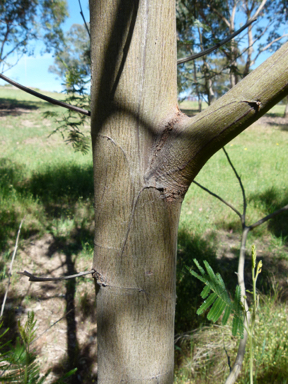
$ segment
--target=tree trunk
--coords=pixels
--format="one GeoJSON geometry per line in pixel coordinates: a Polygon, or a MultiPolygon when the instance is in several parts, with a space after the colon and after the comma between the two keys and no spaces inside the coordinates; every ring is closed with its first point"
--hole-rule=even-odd
{"type": "Polygon", "coordinates": [[[214,153],[258,118],[288,93],[287,52],[288,46],[275,54],[276,66],[273,60],[248,76],[226,95],[200,114],[190,119],[179,111],[177,104],[175,6],[175,0],[100,0],[90,1],[92,62],[92,133],[95,189],[95,249],[93,265],[99,288],[97,296],[98,383],[140,383],[173,384],[175,288],[176,250],[178,222],[182,200],[190,184],[203,165],[214,153]]]}
{"type": "Polygon", "coordinates": [[[158,1],[115,1],[100,0],[91,2],[92,74],[92,130],[95,179],[95,217],[96,225],[94,267],[97,271],[100,288],[97,299],[98,355],[98,383],[173,383],[175,288],[175,279],[177,232],[181,202],[181,198],[168,200],[163,198],[161,190],[148,185],[145,178],[156,137],[165,129],[169,132],[170,122],[178,120],[180,114],[177,106],[175,5],[173,0],[166,1],[164,6],[158,1]],[[165,51],[162,45],[165,40],[165,51]]]}

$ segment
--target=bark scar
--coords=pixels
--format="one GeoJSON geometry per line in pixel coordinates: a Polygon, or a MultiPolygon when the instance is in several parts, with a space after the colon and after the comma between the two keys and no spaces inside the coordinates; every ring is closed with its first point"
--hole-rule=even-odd
{"type": "Polygon", "coordinates": [[[256,111],[254,112],[259,112],[262,105],[261,101],[257,100],[242,100],[239,102],[243,102],[249,104],[249,106],[250,106],[256,111]]]}
{"type": "Polygon", "coordinates": [[[92,276],[96,281],[98,285],[105,287],[109,284],[107,284],[107,279],[99,272],[94,268],[93,267],[93,271],[92,276]]]}

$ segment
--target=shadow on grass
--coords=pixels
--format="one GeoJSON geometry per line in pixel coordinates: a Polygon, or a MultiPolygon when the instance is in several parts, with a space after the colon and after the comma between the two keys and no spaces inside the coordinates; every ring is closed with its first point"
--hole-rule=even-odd
{"type": "Polygon", "coordinates": [[[0,98],[0,117],[11,115],[12,116],[19,116],[28,112],[37,110],[42,108],[45,106],[45,102],[49,107],[49,109],[54,108],[59,108],[58,106],[51,104],[47,102],[39,101],[32,101],[18,100],[10,98],[0,98]]]}
{"type": "MultiPolygon", "coordinates": [[[[39,227],[43,226],[49,231],[53,225],[53,219],[63,217],[73,219],[79,206],[84,203],[92,209],[93,205],[93,173],[92,164],[88,165],[66,164],[52,167],[47,167],[44,172],[35,172],[30,178],[26,178],[26,167],[4,158],[0,160],[0,199],[3,203],[0,210],[1,222],[6,224],[0,226],[0,240],[1,250],[4,251],[8,243],[16,234],[19,224],[26,212],[34,214],[41,223],[33,223],[24,225],[21,232],[21,238],[25,239],[36,233],[39,227]]],[[[93,221],[93,217],[85,218],[82,219],[93,221]]]]}
{"type": "MultiPolygon", "coordinates": [[[[3,336],[1,336],[0,344],[3,345],[10,341],[14,345],[16,344],[16,340],[19,335],[17,323],[17,317],[22,311],[21,302],[21,298],[18,294],[11,289],[10,288],[9,292],[1,321],[2,325],[0,329],[0,333],[1,335],[8,329],[10,330],[3,336]]],[[[6,286],[2,286],[3,288],[0,292],[0,302],[2,307],[2,305],[5,293],[6,286]]],[[[9,345],[8,345],[1,349],[1,354],[9,350],[9,345]]]]}
{"type": "Polygon", "coordinates": [[[0,98],[0,116],[8,116],[6,115],[18,116],[26,112],[39,109],[39,108],[41,104],[37,102],[29,101],[22,101],[14,99],[4,98],[0,98]]]}
{"type": "MultiPolygon", "coordinates": [[[[65,284],[65,293],[63,296],[63,307],[65,308],[64,319],[61,321],[66,321],[66,352],[63,358],[59,360],[51,367],[51,371],[59,378],[72,369],[77,368],[77,373],[65,380],[66,383],[75,384],[86,382],[94,382],[97,378],[93,369],[96,359],[96,354],[95,341],[97,336],[96,329],[87,339],[85,343],[79,344],[77,332],[79,336],[79,327],[84,327],[83,323],[88,319],[90,323],[95,324],[96,320],[96,310],[94,289],[89,290],[89,297],[86,295],[83,300],[79,303],[75,301],[76,296],[77,284],[81,278],[68,280],[65,284]]],[[[5,335],[5,339],[1,339],[2,342],[11,340],[14,346],[19,335],[17,321],[21,315],[27,311],[26,305],[31,306],[32,302],[42,304],[45,308],[45,302],[55,299],[60,300],[59,291],[56,286],[62,283],[45,282],[41,284],[41,288],[31,289],[31,282],[27,291],[15,292],[9,292],[9,297],[4,314],[4,324],[1,330],[1,334],[7,327],[10,331],[5,335]],[[25,303],[25,297],[29,294],[29,302],[25,303]]],[[[60,262],[57,269],[61,268],[67,271],[65,275],[72,275],[81,272],[76,269],[76,262],[80,252],[82,251],[81,243],[81,239],[91,237],[91,234],[82,230],[76,232],[68,238],[60,236],[54,236],[44,256],[34,261],[34,268],[46,269],[45,257],[51,258],[56,257],[59,252],[65,256],[64,261],[60,262]]],[[[56,269],[46,271],[45,276],[53,275],[56,269]]],[[[1,301],[3,300],[4,290],[0,295],[1,301]]],[[[89,334],[85,328],[85,334],[89,334]]],[[[40,342],[40,348],[41,349],[42,342],[40,342]]],[[[53,302],[53,306],[57,305],[53,302]]]]}
{"type": "MultiPolygon", "coordinates": [[[[93,174],[92,165],[83,166],[75,164],[66,164],[59,166],[47,167],[44,172],[35,172],[30,178],[26,178],[26,171],[25,166],[14,163],[8,159],[0,159],[0,198],[3,203],[0,211],[2,224],[0,230],[1,251],[5,251],[5,246],[10,244],[16,233],[24,211],[36,216],[34,210],[40,210],[42,223],[47,232],[53,233],[53,239],[45,256],[52,259],[59,250],[65,257],[64,264],[59,267],[66,269],[68,275],[77,273],[75,265],[78,256],[83,249],[83,244],[89,244],[89,249],[93,247],[93,236],[91,228],[92,217],[86,217],[92,210],[83,213],[81,218],[76,223],[74,216],[79,209],[79,205],[83,208],[83,202],[93,208],[93,174]],[[56,219],[61,218],[70,220],[72,227],[61,236],[56,219]]],[[[66,372],[76,367],[78,368],[77,374],[73,375],[67,382],[74,384],[86,381],[90,382],[95,379],[92,373],[92,365],[95,361],[95,357],[91,351],[95,348],[95,334],[92,340],[88,340],[80,349],[77,337],[76,306],[75,302],[76,280],[69,280],[65,287],[65,301],[67,328],[67,355],[51,369],[59,378],[66,372]]],[[[95,308],[89,296],[84,298],[85,302],[81,301],[81,313],[77,313],[78,319],[84,320],[91,316],[91,321],[95,323],[95,308]]],[[[16,315],[13,310],[6,313],[7,321],[14,334],[17,334],[16,315]]],[[[17,296],[9,293],[10,303],[14,308],[22,302],[27,292],[22,292],[17,296]]],[[[22,228],[21,239],[29,238],[36,232],[27,222],[22,228]]],[[[41,287],[52,295],[42,300],[49,300],[54,298],[52,284],[46,284],[41,287]]],[[[40,300],[36,290],[36,293],[29,294],[30,300],[40,300]]],[[[37,268],[38,258],[34,263],[37,268]]]]}
{"type": "MultiPolygon", "coordinates": [[[[246,221],[247,225],[252,225],[253,223],[249,218],[249,206],[259,209],[263,212],[256,221],[257,221],[274,212],[280,209],[288,204],[288,196],[283,196],[283,192],[273,187],[261,193],[250,194],[247,199],[248,213],[246,221]]],[[[284,211],[267,222],[261,225],[267,225],[269,230],[274,236],[278,237],[282,237],[284,242],[288,245],[288,211],[284,211]]],[[[241,234],[242,230],[241,224],[239,219],[235,214],[235,219],[227,221],[223,219],[217,222],[216,225],[218,229],[223,229],[226,231],[241,234]]]]}
{"type": "Polygon", "coordinates": [[[279,367],[278,365],[274,367],[270,365],[266,367],[266,369],[262,375],[257,377],[257,384],[265,384],[269,383],[278,384],[288,384],[288,365],[284,363],[279,367]]]}
{"type": "Polygon", "coordinates": [[[279,117],[283,117],[283,113],[277,112],[279,113],[272,112],[268,112],[264,115],[274,118],[279,117]]]}
{"type": "Polygon", "coordinates": [[[93,199],[93,169],[92,165],[82,166],[75,164],[65,164],[60,166],[48,167],[46,168],[45,172],[40,173],[35,173],[24,185],[24,189],[29,191],[42,202],[45,204],[50,204],[55,205],[69,203],[75,204],[80,199],[93,199]]]}
{"type": "MultiPolygon", "coordinates": [[[[77,367],[77,372],[66,381],[72,384],[76,384],[85,382],[90,382],[96,379],[91,372],[92,365],[95,363],[96,356],[91,355],[91,350],[95,342],[96,334],[92,341],[88,340],[85,345],[80,348],[77,336],[76,305],[75,301],[76,289],[76,279],[72,279],[65,282],[66,321],[67,325],[66,339],[67,341],[67,357],[64,358],[52,367],[52,371],[60,377],[65,373],[77,367]]],[[[54,237],[55,242],[52,246],[54,254],[59,248],[65,255],[65,264],[67,268],[67,275],[72,275],[81,272],[76,270],[75,265],[80,250],[77,236],[72,237],[74,238],[68,240],[61,237],[54,237]]],[[[95,322],[96,314],[96,306],[91,305],[89,312],[79,314],[79,317],[85,318],[92,316],[95,322]]]]}
{"type": "MultiPolygon", "coordinates": [[[[280,209],[288,204],[288,197],[287,195],[283,197],[283,192],[282,194],[274,188],[269,188],[264,192],[260,194],[254,194],[249,196],[248,204],[252,204],[255,206],[259,206],[263,209],[266,214],[269,214],[280,209]]],[[[268,230],[272,233],[277,237],[282,237],[287,245],[288,243],[288,210],[278,215],[268,221],[268,230]]]]}
{"type": "Polygon", "coordinates": [[[271,125],[269,126],[280,128],[280,130],[284,131],[288,131],[288,125],[287,120],[283,120],[283,122],[279,121],[279,118],[277,121],[273,122],[266,122],[266,124],[271,125]]]}

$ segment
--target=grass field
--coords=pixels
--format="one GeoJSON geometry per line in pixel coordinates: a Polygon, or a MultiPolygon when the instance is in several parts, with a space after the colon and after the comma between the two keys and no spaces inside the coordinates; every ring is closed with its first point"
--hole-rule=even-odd
{"type": "MultiPolygon", "coordinates": [[[[49,262],[63,254],[76,270],[81,263],[89,268],[93,250],[93,186],[92,157],[90,152],[86,154],[75,153],[59,134],[49,135],[56,126],[52,118],[43,118],[43,113],[47,110],[63,113],[61,109],[11,88],[0,87],[0,216],[1,220],[0,237],[1,298],[6,284],[5,273],[20,221],[25,218],[21,234],[20,248],[24,253],[33,244],[45,244],[50,240],[49,247],[56,250],[51,252],[49,262]]],[[[187,267],[193,266],[193,257],[200,261],[206,259],[216,271],[220,271],[229,289],[233,290],[237,281],[236,275],[241,231],[241,225],[238,217],[232,210],[193,183],[184,200],[180,222],[178,248],[176,332],[179,336],[176,346],[176,370],[175,383],[209,383],[217,373],[217,381],[222,381],[229,369],[223,344],[234,362],[237,340],[232,338],[228,329],[209,325],[203,316],[195,317],[195,313],[201,302],[199,295],[203,287],[188,274],[187,267]]],[[[251,232],[247,246],[249,250],[254,242],[264,265],[258,287],[261,297],[261,305],[256,334],[257,383],[286,383],[288,377],[287,358],[288,342],[287,319],[288,227],[288,214],[284,213],[251,232]]],[[[247,214],[247,224],[251,224],[277,209],[288,204],[287,149],[288,122],[281,118],[285,106],[277,105],[267,115],[228,144],[226,148],[244,184],[248,203],[247,214]]],[[[240,188],[223,152],[219,151],[205,166],[195,180],[238,208],[242,210],[242,197],[240,188]]],[[[76,284],[74,291],[76,310],[90,316],[87,303],[94,299],[90,284],[89,295],[84,289],[85,283],[76,284]]],[[[14,277],[15,288],[11,297],[11,304],[31,307],[40,300],[32,295],[23,303],[23,293],[17,291],[19,277],[14,277]]],[[[39,261],[36,256],[28,262],[20,251],[18,268],[30,263],[30,269],[34,269],[39,261]]],[[[238,382],[245,384],[248,379],[248,364],[245,359],[244,371],[238,382]]],[[[193,113],[197,110],[197,104],[185,102],[181,107],[193,113]]],[[[249,258],[247,264],[247,282],[250,289],[249,258]]],[[[63,99],[64,95],[54,95],[55,98],[63,99]]],[[[87,318],[82,319],[87,329],[87,318]]],[[[41,246],[36,249],[41,255],[41,246]]],[[[85,130],[89,131],[88,122],[85,130]]]]}

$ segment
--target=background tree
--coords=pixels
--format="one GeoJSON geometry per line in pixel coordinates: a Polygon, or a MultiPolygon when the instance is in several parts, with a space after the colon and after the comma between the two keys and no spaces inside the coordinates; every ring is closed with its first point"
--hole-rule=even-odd
{"type": "Polygon", "coordinates": [[[61,79],[65,81],[67,72],[71,70],[77,71],[81,78],[83,83],[84,84],[90,81],[91,71],[90,48],[90,38],[86,29],[85,25],[77,24],[73,24],[68,32],[64,36],[64,38],[56,52],[54,61],[55,65],[49,67],[49,71],[58,75],[61,79]]]}
{"type": "MultiPolygon", "coordinates": [[[[243,24],[254,17],[258,17],[257,21],[250,25],[247,32],[241,37],[232,39],[229,43],[217,50],[210,60],[219,59],[223,62],[220,70],[212,67],[209,71],[204,72],[205,82],[207,83],[211,78],[214,84],[218,81],[218,75],[229,74],[230,78],[230,87],[234,86],[239,80],[248,74],[259,56],[267,50],[274,51],[278,49],[283,41],[288,36],[283,31],[287,15],[286,11],[287,5],[287,1],[271,1],[243,0],[223,1],[215,0],[211,2],[201,2],[195,1],[179,0],[177,9],[178,51],[179,56],[186,56],[192,52],[196,52],[200,50],[201,46],[205,49],[210,46],[218,43],[225,34],[228,35],[234,33],[236,29],[235,24],[237,18],[243,20],[243,24]],[[201,33],[201,40],[196,34],[200,27],[201,33]],[[189,40],[191,36],[195,37],[193,41],[189,40]],[[186,17],[188,21],[183,21],[186,17]]],[[[191,64],[187,63],[180,68],[180,72],[184,75],[186,71],[191,74],[191,64]]],[[[209,95],[206,94],[209,100],[209,95]]]]}
{"type": "Polygon", "coordinates": [[[35,46],[35,41],[40,40],[45,43],[45,51],[49,52],[53,49],[57,48],[63,37],[61,25],[68,15],[66,0],[56,0],[52,1],[42,0],[21,0],[17,1],[11,0],[0,0],[0,73],[4,72],[16,64],[23,54],[33,54],[35,46]],[[13,55],[13,63],[8,61],[13,55]]]}

